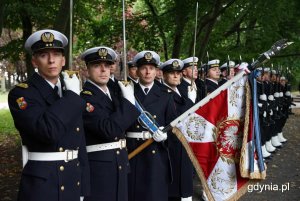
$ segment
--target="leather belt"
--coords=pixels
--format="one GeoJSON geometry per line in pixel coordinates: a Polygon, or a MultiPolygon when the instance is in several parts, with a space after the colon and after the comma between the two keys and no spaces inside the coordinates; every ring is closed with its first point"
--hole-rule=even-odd
{"type": "Polygon", "coordinates": [[[66,150],[63,152],[28,152],[28,160],[39,161],[58,161],[63,160],[66,162],[71,161],[78,158],[78,150],[66,150]]]}
{"type": "Polygon", "coordinates": [[[144,131],[140,132],[127,132],[126,135],[128,138],[137,138],[144,139],[148,139],[152,138],[152,134],[148,131],[144,131]]]}
{"type": "Polygon", "coordinates": [[[87,152],[92,152],[108,150],[115,149],[122,149],[126,147],[126,139],[120,139],[119,141],[110,143],[105,143],[101,144],[91,145],[86,146],[87,152]]]}

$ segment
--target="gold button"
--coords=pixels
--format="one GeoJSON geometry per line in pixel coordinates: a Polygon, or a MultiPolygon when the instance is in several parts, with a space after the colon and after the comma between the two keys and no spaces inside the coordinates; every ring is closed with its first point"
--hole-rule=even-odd
{"type": "Polygon", "coordinates": [[[75,149],[79,150],[79,147],[78,147],[75,149]]]}
{"type": "Polygon", "coordinates": [[[154,115],[153,114],[153,118],[156,118],[158,116],[154,115]]]}
{"type": "Polygon", "coordinates": [[[60,171],[64,171],[64,166],[60,166],[59,170],[60,168],[60,171]]]}
{"type": "Polygon", "coordinates": [[[118,137],[116,137],[113,139],[117,141],[118,139],[118,137]]]}
{"type": "Polygon", "coordinates": [[[77,185],[78,186],[80,186],[80,182],[78,180],[77,185]]]}
{"type": "Polygon", "coordinates": [[[62,185],[60,189],[62,190],[60,191],[64,191],[64,186],[62,185]]]}
{"type": "Polygon", "coordinates": [[[119,149],[118,151],[117,149],[116,154],[119,155],[120,153],[119,149]]]}
{"type": "Polygon", "coordinates": [[[59,152],[63,152],[64,150],[61,146],[59,149],[59,152]]]}
{"type": "Polygon", "coordinates": [[[77,165],[78,166],[81,164],[78,162],[77,165]]]}
{"type": "Polygon", "coordinates": [[[77,126],[76,131],[79,132],[80,130],[79,126],[78,128],[77,126]]]}
{"type": "Polygon", "coordinates": [[[121,164],[119,167],[119,170],[123,169],[122,168],[121,164]]]}
{"type": "Polygon", "coordinates": [[[137,124],[136,128],[140,128],[139,124],[138,126],[137,124]]]}
{"type": "Polygon", "coordinates": [[[152,150],[152,153],[155,154],[157,152],[154,150],[152,150]]]}

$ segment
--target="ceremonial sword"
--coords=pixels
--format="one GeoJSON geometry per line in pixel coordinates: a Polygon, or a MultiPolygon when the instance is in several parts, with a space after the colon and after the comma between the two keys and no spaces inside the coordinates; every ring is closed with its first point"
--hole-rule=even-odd
{"type": "MultiPolygon", "coordinates": [[[[192,72],[192,76],[191,85],[192,89],[190,90],[193,90],[194,82],[194,76],[195,60],[195,51],[196,47],[197,29],[198,13],[198,3],[197,1],[196,7],[196,11],[195,24],[194,37],[193,52],[193,59],[192,72]]],[[[196,90],[195,88],[194,90],[196,90]]]]}

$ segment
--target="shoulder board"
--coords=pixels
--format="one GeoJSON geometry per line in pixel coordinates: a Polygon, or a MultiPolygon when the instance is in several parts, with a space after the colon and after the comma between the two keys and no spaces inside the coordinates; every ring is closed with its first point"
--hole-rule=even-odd
{"type": "Polygon", "coordinates": [[[82,94],[91,95],[93,94],[91,93],[93,92],[89,91],[86,90],[82,92],[82,94]]]}
{"type": "Polygon", "coordinates": [[[16,85],[17,87],[24,88],[28,88],[29,87],[28,84],[24,83],[20,83],[16,85]]]}

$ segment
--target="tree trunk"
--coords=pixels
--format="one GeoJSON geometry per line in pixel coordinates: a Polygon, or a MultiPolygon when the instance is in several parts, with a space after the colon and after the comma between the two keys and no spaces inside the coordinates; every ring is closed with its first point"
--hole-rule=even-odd
{"type": "MultiPolygon", "coordinates": [[[[175,26],[174,38],[172,54],[172,58],[179,58],[180,56],[181,50],[185,27],[186,27],[186,23],[188,22],[188,16],[191,8],[186,4],[186,1],[178,0],[176,1],[175,2],[175,13],[174,11],[175,17],[175,26]]],[[[196,14],[192,14],[193,17],[196,14]]]]}
{"type": "MultiPolygon", "coordinates": [[[[32,23],[27,11],[23,4],[20,9],[20,14],[22,23],[23,35],[23,41],[25,42],[27,39],[32,33],[32,23]]],[[[34,72],[34,69],[31,63],[31,56],[26,50],[25,58],[27,70],[27,78],[31,76],[34,72]]],[[[24,3],[24,1],[21,2],[24,3]]]]}
{"type": "Polygon", "coordinates": [[[4,13],[5,5],[6,1],[5,0],[1,0],[0,3],[0,37],[2,34],[3,23],[4,13]]]}
{"type": "MultiPolygon", "coordinates": [[[[65,34],[69,41],[68,46],[65,47],[65,51],[66,64],[63,68],[63,70],[72,68],[69,63],[69,49],[70,41],[72,41],[72,38],[69,37],[70,31],[70,0],[63,0],[61,4],[55,20],[53,28],[54,29],[65,34]]],[[[74,7],[74,4],[73,5],[74,7]]]]}
{"type": "Polygon", "coordinates": [[[160,20],[158,15],[155,9],[153,4],[148,0],[145,1],[145,2],[148,6],[152,14],[154,21],[156,24],[158,28],[159,32],[161,38],[163,43],[163,47],[165,60],[169,59],[168,58],[168,46],[165,34],[164,35],[164,30],[162,25],[160,24],[160,20]]]}

